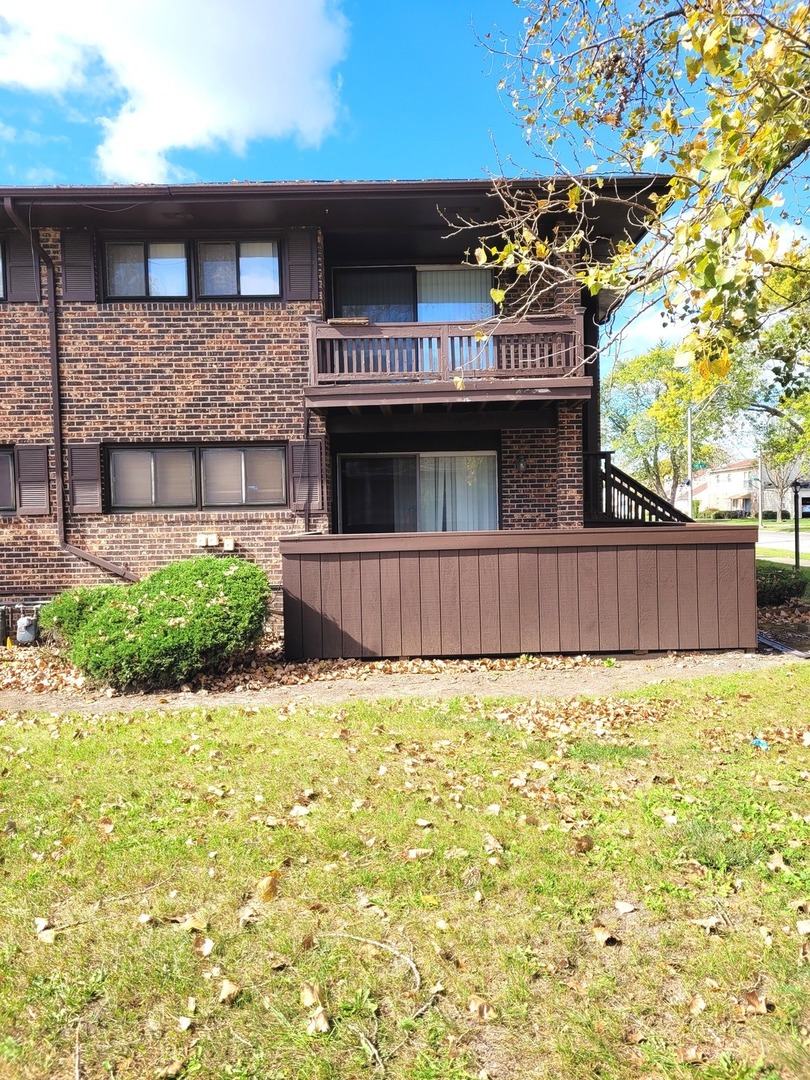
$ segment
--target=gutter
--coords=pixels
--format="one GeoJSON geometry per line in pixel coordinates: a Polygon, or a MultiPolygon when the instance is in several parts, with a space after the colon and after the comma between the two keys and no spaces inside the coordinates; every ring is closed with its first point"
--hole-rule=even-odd
{"type": "MultiPolygon", "coordinates": [[[[57,541],[61,550],[129,582],[136,582],[138,577],[124,567],[67,543],[64,503],[63,446],[62,431],[61,397],[55,277],[55,268],[52,260],[33,233],[19,216],[10,197],[4,196],[4,211],[33,250],[45,264],[47,282],[50,367],[50,383],[52,403],[52,427],[58,483],[56,505],[57,541]]],[[[41,286],[38,278],[36,286],[41,299],[41,286]]]]}

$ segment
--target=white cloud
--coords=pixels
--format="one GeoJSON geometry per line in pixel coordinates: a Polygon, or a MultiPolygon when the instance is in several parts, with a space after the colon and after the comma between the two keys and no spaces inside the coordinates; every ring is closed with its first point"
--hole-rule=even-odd
{"type": "Polygon", "coordinates": [[[110,114],[97,117],[104,135],[96,153],[100,170],[107,180],[126,182],[167,182],[182,173],[169,159],[173,149],[211,149],[224,144],[241,153],[250,140],[293,137],[305,146],[317,146],[334,127],[338,112],[338,88],[335,67],[347,53],[348,25],[335,0],[137,0],[117,0],[100,5],[97,0],[42,0],[25,6],[18,0],[0,0],[0,85],[61,97],[77,92],[96,95],[110,114]]]}

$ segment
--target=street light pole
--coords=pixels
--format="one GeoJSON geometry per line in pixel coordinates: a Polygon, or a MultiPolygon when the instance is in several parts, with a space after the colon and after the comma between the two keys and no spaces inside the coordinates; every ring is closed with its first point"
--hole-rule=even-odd
{"type": "Polygon", "coordinates": [[[688,502],[687,514],[691,519],[694,505],[693,494],[693,441],[692,418],[692,406],[691,403],[687,406],[687,474],[688,502]]]}
{"type": "Polygon", "coordinates": [[[794,496],[794,510],[793,508],[794,523],[795,560],[794,565],[797,572],[800,568],[800,503],[799,494],[802,483],[798,477],[792,481],[792,485],[794,496]]]}

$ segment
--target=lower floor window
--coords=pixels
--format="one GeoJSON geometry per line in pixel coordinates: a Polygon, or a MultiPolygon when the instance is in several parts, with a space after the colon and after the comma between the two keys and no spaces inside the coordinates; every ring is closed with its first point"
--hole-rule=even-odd
{"type": "Polygon", "coordinates": [[[494,530],[498,527],[497,494],[497,458],[494,452],[444,454],[348,455],[339,458],[340,488],[339,526],[342,533],[477,531],[494,530]]]}
{"type": "Polygon", "coordinates": [[[0,511],[13,511],[15,507],[14,460],[13,450],[8,449],[0,449],[0,511]]]}
{"type": "Polygon", "coordinates": [[[226,447],[118,448],[109,450],[110,501],[113,509],[182,509],[286,505],[286,451],[284,447],[230,446],[226,447]]]}

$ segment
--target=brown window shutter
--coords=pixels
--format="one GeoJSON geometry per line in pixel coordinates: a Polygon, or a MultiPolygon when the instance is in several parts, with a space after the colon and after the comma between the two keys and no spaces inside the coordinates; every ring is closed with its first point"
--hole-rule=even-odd
{"type": "Polygon", "coordinates": [[[91,233],[86,231],[70,230],[62,233],[61,241],[62,259],[62,296],[64,301],[96,301],[96,284],[93,237],[91,233]]]}
{"type": "Polygon", "coordinates": [[[47,515],[50,511],[48,457],[48,448],[44,446],[16,446],[15,451],[15,462],[17,497],[17,513],[27,515],[47,515]]]}
{"type": "Polygon", "coordinates": [[[102,514],[101,452],[99,443],[73,444],[67,446],[70,507],[72,512],[78,514],[102,514]]]}
{"type": "Polygon", "coordinates": [[[287,299],[303,301],[318,299],[317,249],[316,235],[313,230],[300,229],[291,231],[286,235],[286,283],[285,294],[287,299]]]}
{"type": "Polygon", "coordinates": [[[19,232],[7,235],[6,246],[8,289],[8,299],[12,302],[23,302],[40,301],[39,285],[39,258],[32,250],[28,241],[19,232]]]}
{"type": "Polygon", "coordinates": [[[314,510],[322,510],[324,503],[324,442],[322,438],[313,438],[306,441],[294,442],[290,443],[290,456],[292,507],[299,510],[307,509],[314,510]]]}

